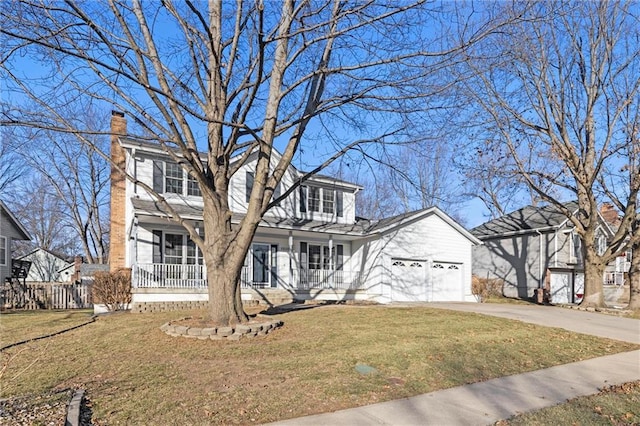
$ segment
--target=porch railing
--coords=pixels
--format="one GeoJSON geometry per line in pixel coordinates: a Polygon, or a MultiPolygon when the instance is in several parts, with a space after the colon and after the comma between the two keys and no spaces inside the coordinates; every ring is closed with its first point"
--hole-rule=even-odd
{"type": "MultiPolygon", "coordinates": [[[[207,287],[207,275],[205,265],[177,264],[138,264],[133,269],[132,279],[134,288],[174,288],[183,289],[207,287]]],[[[358,288],[357,276],[349,271],[341,270],[315,269],[300,269],[294,272],[293,287],[301,290],[320,289],[332,289],[345,290],[358,288]]],[[[241,288],[270,289],[274,280],[278,281],[277,287],[282,287],[282,284],[289,286],[289,273],[287,272],[286,278],[274,276],[269,277],[271,281],[258,282],[253,280],[249,267],[243,267],[241,274],[241,288]]]]}
{"type": "Polygon", "coordinates": [[[355,289],[359,286],[355,275],[349,271],[343,270],[315,269],[300,269],[298,272],[298,279],[297,288],[305,290],[314,289],[338,289],[342,290],[355,289]]]}
{"type": "Polygon", "coordinates": [[[138,264],[133,270],[133,286],[140,288],[203,288],[207,287],[206,274],[206,269],[203,265],[187,264],[138,264]]]}
{"type": "Polygon", "coordinates": [[[616,285],[620,286],[624,284],[624,273],[622,272],[605,272],[603,282],[604,285],[616,285]]]}

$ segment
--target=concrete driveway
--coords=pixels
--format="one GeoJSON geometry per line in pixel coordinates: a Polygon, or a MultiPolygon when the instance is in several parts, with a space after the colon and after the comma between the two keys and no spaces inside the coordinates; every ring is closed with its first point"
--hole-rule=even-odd
{"type": "Polygon", "coordinates": [[[485,303],[468,303],[460,302],[446,303],[428,303],[423,305],[428,307],[476,313],[500,317],[551,327],[562,328],[574,332],[639,344],[640,344],[640,320],[625,318],[594,312],[588,312],[552,306],[540,305],[507,304],[485,303]]]}

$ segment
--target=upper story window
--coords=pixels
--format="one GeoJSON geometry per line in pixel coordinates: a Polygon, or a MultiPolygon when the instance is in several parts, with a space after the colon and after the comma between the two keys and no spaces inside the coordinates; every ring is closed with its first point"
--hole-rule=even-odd
{"type": "Polygon", "coordinates": [[[198,183],[196,179],[190,175],[187,175],[187,195],[192,196],[198,196],[198,197],[202,196],[202,194],[198,183]]]}
{"type": "Polygon", "coordinates": [[[0,265],[5,266],[8,264],[7,257],[8,252],[9,252],[7,244],[7,238],[3,236],[0,236],[0,265]]]}
{"type": "Polygon", "coordinates": [[[313,186],[300,186],[300,204],[299,209],[301,213],[310,212],[320,212],[335,215],[339,217],[343,217],[343,195],[342,191],[332,189],[313,186]]]}
{"type": "MultiPolygon", "coordinates": [[[[248,170],[245,175],[245,201],[249,204],[251,192],[254,184],[255,176],[254,172],[248,170]]],[[[275,188],[272,196],[272,200],[280,197],[281,193],[281,186],[279,182],[275,188]]]]}
{"type": "Polygon", "coordinates": [[[175,163],[171,163],[165,162],[165,192],[170,193],[183,194],[183,170],[180,165],[175,163]]]}
{"type": "Polygon", "coordinates": [[[331,190],[324,190],[323,193],[323,202],[322,200],[323,208],[323,213],[326,213],[333,214],[335,209],[335,191],[331,190]]]}
{"type": "Polygon", "coordinates": [[[607,246],[607,241],[606,236],[600,233],[596,238],[596,249],[598,256],[602,256],[606,250],[607,246]]]}
{"type": "Polygon", "coordinates": [[[581,238],[578,234],[573,231],[569,235],[569,263],[581,263],[582,259],[582,242],[581,238]]]}
{"type": "Polygon", "coordinates": [[[191,176],[178,164],[174,162],[168,162],[157,160],[153,160],[153,190],[159,193],[169,193],[192,196],[201,196],[201,192],[197,180],[191,176]]]}
{"type": "Polygon", "coordinates": [[[308,187],[309,196],[308,201],[308,207],[310,211],[315,212],[319,212],[320,210],[320,195],[321,189],[317,187],[308,187]]]}

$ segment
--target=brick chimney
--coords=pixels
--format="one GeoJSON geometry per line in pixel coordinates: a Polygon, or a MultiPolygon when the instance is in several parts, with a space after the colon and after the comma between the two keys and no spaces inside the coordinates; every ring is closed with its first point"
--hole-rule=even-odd
{"type": "Polygon", "coordinates": [[[600,209],[600,213],[604,220],[609,224],[616,226],[620,225],[620,220],[619,215],[617,211],[613,205],[609,203],[603,203],[600,209]]]}
{"type": "Polygon", "coordinates": [[[74,258],[74,274],[71,281],[74,282],[80,282],[81,278],[81,268],[83,263],[83,259],[80,255],[76,255],[74,258]]]}
{"type": "Polygon", "coordinates": [[[126,190],[126,182],[125,175],[118,168],[125,170],[126,165],[125,152],[119,142],[119,136],[124,136],[127,132],[127,121],[123,112],[116,111],[112,111],[111,122],[111,140],[110,153],[112,161],[110,177],[111,182],[110,189],[110,241],[109,262],[111,271],[115,271],[126,266],[126,229],[125,218],[126,190]]]}

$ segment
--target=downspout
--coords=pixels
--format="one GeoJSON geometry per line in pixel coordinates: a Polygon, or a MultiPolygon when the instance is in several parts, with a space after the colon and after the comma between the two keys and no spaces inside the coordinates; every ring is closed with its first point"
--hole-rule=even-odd
{"type": "Polygon", "coordinates": [[[543,259],[542,255],[543,251],[542,234],[539,229],[535,229],[534,231],[539,235],[539,272],[540,274],[539,289],[544,289],[543,281],[545,277],[544,277],[542,269],[543,267],[543,259]]]}
{"type": "Polygon", "coordinates": [[[557,267],[558,257],[558,231],[556,228],[556,231],[554,233],[554,267],[557,267]]]}
{"type": "Polygon", "coordinates": [[[295,288],[294,282],[295,282],[294,270],[294,266],[295,262],[294,257],[293,236],[292,231],[289,231],[288,239],[289,257],[289,284],[290,288],[295,288]]]}
{"type": "Polygon", "coordinates": [[[128,238],[130,242],[129,265],[131,269],[131,276],[132,284],[137,288],[137,240],[138,220],[136,216],[132,220],[131,225],[129,229],[129,233],[128,238]]]}

